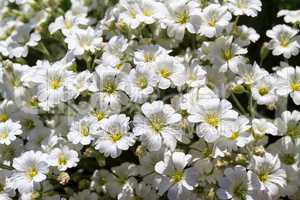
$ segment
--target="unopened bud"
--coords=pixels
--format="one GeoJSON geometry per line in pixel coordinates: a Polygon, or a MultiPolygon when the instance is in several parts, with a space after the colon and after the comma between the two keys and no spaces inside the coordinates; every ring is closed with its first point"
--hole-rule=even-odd
{"type": "Polygon", "coordinates": [[[225,167],[229,164],[228,161],[224,160],[217,160],[216,167],[220,168],[224,168],[225,167]]]}
{"type": "Polygon", "coordinates": [[[238,164],[246,164],[248,160],[246,155],[242,154],[237,154],[235,160],[238,164]]]}
{"type": "Polygon", "coordinates": [[[261,156],[262,155],[265,153],[265,150],[263,146],[258,146],[254,148],[254,154],[257,155],[261,156]]]}
{"type": "Polygon", "coordinates": [[[141,146],[138,146],[135,152],[135,153],[139,158],[143,157],[145,153],[145,149],[144,146],[140,145],[141,146]]]}
{"type": "Polygon", "coordinates": [[[260,50],[260,58],[262,62],[268,55],[269,54],[268,43],[264,43],[260,50]]]}
{"type": "Polygon", "coordinates": [[[207,195],[208,199],[208,200],[212,200],[215,199],[215,193],[214,188],[211,188],[208,193],[207,195]]]}
{"type": "Polygon", "coordinates": [[[276,104],[274,103],[267,105],[267,109],[272,111],[276,108],[276,104]]]}
{"type": "Polygon", "coordinates": [[[84,154],[84,156],[88,157],[92,157],[94,152],[94,149],[90,147],[86,149],[83,154],[84,154]]]}
{"type": "Polygon", "coordinates": [[[244,86],[240,84],[235,84],[235,83],[231,85],[231,88],[232,92],[236,93],[237,94],[241,94],[245,92],[245,90],[244,86]]]}
{"type": "Polygon", "coordinates": [[[41,196],[39,192],[33,192],[31,195],[31,199],[34,200],[38,200],[41,196]]]}
{"type": "Polygon", "coordinates": [[[61,185],[65,185],[70,181],[70,177],[68,173],[64,172],[62,172],[62,174],[61,172],[57,178],[57,180],[61,185]]]}

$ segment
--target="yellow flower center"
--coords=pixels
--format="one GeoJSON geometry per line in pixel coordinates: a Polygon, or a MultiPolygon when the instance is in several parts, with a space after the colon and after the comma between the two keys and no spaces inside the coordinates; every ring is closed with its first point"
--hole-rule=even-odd
{"type": "Polygon", "coordinates": [[[269,176],[267,172],[261,172],[258,176],[259,180],[262,182],[266,182],[267,181],[269,176]]]}
{"type": "Polygon", "coordinates": [[[26,119],[23,124],[26,129],[30,130],[34,128],[35,126],[34,121],[30,119],[26,119]]]}
{"type": "Polygon", "coordinates": [[[207,117],[207,123],[212,126],[214,127],[218,127],[220,122],[220,121],[219,117],[217,113],[210,113],[212,114],[208,114],[207,117]]]}
{"type": "Polygon", "coordinates": [[[241,9],[248,7],[247,6],[247,4],[245,0],[238,0],[237,3],[237,7],[241,9]]]}
{"type": "Polygon", "coordinates": [[[116,64],[115,68],[118,70],[120,70],[122,66],[122,63],[117,63],[119,64],[116,64]]]}
{"type": "Polygon", "coordinates": [[[68,20],[66,20],[64,24],[64,26],[66,29],[70,29],[74,26],[73,25],[72,21],[68,20]]]}
{"type": "Polygon", "coordinates": [[[164,78],[169,78],[169,77],[171,74],[170,70],[166,68],[162,68],[160,71],[160,75],[164,78]]]}
{"type": "Polygon", "coordinates": [[[8,138],[8,134],[5,130],[4,132],[0,132],[0,139],[3,140],[7,139],[8,138]]]}
{"type": "Polygon", "coordinates": [[[58,164],[61,165],[66,165],[67,164],[67,160],[64,154],[61,154],[58,158],[58,164]]]}
{"type": "Polygon", "coordinates": [[[149,53],[145,53],[144,56],[144,61],[148,63],[148,62],[152,62],[155,61],[155,58],[153,54],[149,53]]]}
{"type": "Polygon", "coordinates": [[[137,85],[142,89],[145,89],[146,88],[148,84],[148,79],[147,81],[146,77],[142,77],[144,76],[140,77],[139,77],[137,81],[137,85]]]}
{"type": "Polygon", "coordinates": [[[279,42],[280,42],[280,46],[285,48],[286,47],[289,45],[290,41],[289,37],[288,37],[284,34],[283,33],[280,37],[279,42]]]}
{"type": "Polygon", "coordinates": [[[50,85],[51,89],[56,90],[60,88],[61,86],[61,81],[58,79],[53,79],[55,80],[51,80],[50,85]]]}
{"type": "Polygon", "coordinates": [[[299,132],[296,127],[288,127],[287,134],[288,135],[293,138],[297,138],[299,136],[299,132]]]}
{"type": "Polygon", "coordinates": [[[300,83],[299,82],[297,83],[291,83],[290,86],[293,92],[300,91],[300,83]]]}
{"type": "Polygon", "coordinates": [[[216,27],[215,26],[217,22],[217,16],[215,15],[213,15],[208,22],[208,25],[212,27],[216,27]]]}
{"type": "Polygon", "coordinates": [[[38,173],[36,167],[30,167],[26,172],[26,177],[27,175],[28,179],[32,180],[38,173]]]}
{"type": "Polygon", "coordinates": [[[39,99],[35,96],[31,98],[29,104],[30,102],[30,106],[34,107],[38,107],[38,102],[39,104],[38,100],[39,99]]]}
{"type": "Polygon", "coordinates": [[[264,96],[268,94],[269,92],[269,88],[267,87],[261,87],[261,89],[260,87],[258,91],[261,96],[264,96]]]}
{"type": "Polygon", "coordinates": [[[153,118],[155,119],[152,119],[150,123],[150,127],[156,132],[158,133],[162,131],[162,130],[165,126],[165,124],[162,120],[158,118],[153,118]]]}
{"type": "Polygon", "coordinates": [[[98,119],[96,120],[100,121],[106,117],[106,116],[105,112],[97,111],[96,111],[92,114],[98,119]]]}
{"type": "Polygon", "coordinates": [[[232,140],[236,140],[238,138],[239,134],[239,132],[233,132],[230,137],[229,139],[232,140]]]}
{"type": "Polygon", "coordinates": [[[115,92],[117,88],[115,84],[112,82],[108,82],[104,85],[103,90],[105,92],[111,94],[115,92]]]}
{"type": "Polygon", "coordinates": [[[187,11],[186,10],[182,12],[177,15],[176,16],[176,21],[175,19],[176,23],[181,24],[186,24],[189,20],[190,18],[187,11]]]}
{"type": "Polygon", "coordinates": [[[153,11],[149,9],[143,9],[142,11],[144,15],[144,16],[148,16],[148,17],[153,15],[153,11]]]}
{"type": "Polygon", "coordinates": [[[175,175],[172,175],[171,180],[172,178],[173,182],[177,183],[181,181],[183,178],[183,172],[181,171],[177,171],[173,174],[175,175]]]}
{"type": "Polygon", "coordinates": [[[89,136],[89,127],[87,126],[82,126],[80,132],[81,135],[85,137],[89,136]]]}
{"type": "Polygon", "coordinates": [[[115,142],[119,141],[122,137],[122,134],[119,132],[116,133],[112,135],[111,136],[112,141],[115,142]]]}
{"type": "Polygon", "coordinates": [[[0,122],[4,122],[8,120],[9,118],[9,116],[7,114],[3,113],[4,114],[0,114],[0,122]]]}
{"type": "Polygon", "coordinates": [[[224,60],[228,61],[229,60],[233,58],[232,50],[229,48],[225,49],[223,49],[222,52],[224,60]]]}
{"type": "Polygon", "coordinates": [[[295,156],[292,154],[284,154],[284,155],[280,157],[282,162],[286,164],[287,165],[291,165],[295,163],[296,161],[295,156]]]}
{"type": "Polygon", "coordinates": [[[130,9],[130,15],[132,18],[136,18],[136,11],[132,9],[131,11],[130,9]]]}

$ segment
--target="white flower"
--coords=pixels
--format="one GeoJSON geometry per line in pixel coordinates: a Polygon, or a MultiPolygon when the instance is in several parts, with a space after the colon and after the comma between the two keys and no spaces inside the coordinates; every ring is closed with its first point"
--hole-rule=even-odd
{"type": "Polygon", "coordinates": [[[218,4],[210,4],[210,5],[203,9],[203,11],[200,15],[201,19],[201,25],[200,23],[199,33],[208,37],[211,38],[222,32],[222,31],[229,23],[232,17],[230,13],[227,10],[227,8],[218,4]]]}
{"type": "Polygon", "coordinates": [[[37,97],[40,103],[40,105],[43,109],[48,110],[54,107],[62,102],[65,102],[73,98],[75,94],[72,83],[74,77],[74,73],[70,71],[65,69],[68,65],[64,65],[60,62],[58,62],[51,64],[47,61],[38,61],[35,70],[35,78],[33,80],[37,86],[37,97]]]}
{"type": "Polygon", "coordinates": [[[286,96],[290,95],[296,105],[300,105],[300,67],[296,66],[298,67],[286,67],[276,72],[279,77],[277,88],[276,92],[280,95],[282,96],[286,96]]]}
{"type": "Polygon", "coordinates": [[[10,119],[4,122],[0,122],[0,144],[10,145],[12,141],[16,140],[16,136],[22,134],[22,127],[19,122],[14,122],[10,119]]]}
{"type": "Polygon", "coordinates": [[[64,16],[57,17],[54,22],[50,23],[48,28],[50,33],[52,34],[59,30],[61,30],[64,35],[67,36],[72,33],[73,29],[79,28],[77,27],[80,25],[87,25],[88,23],[88,22],[87,18],[77,17],[79,16],[74,16],[71,12],[67,12],[64,16]]]}
{"type": "Polygon", "coordinates": [[[274,155],[278,155],[278,156],[280,160],[284,166],[288,166],[292,167],[297,170],[298,169],[298,165],[300,160],[300,156],[298,150],[300,148],[299,144],[300,145],[299,140],[293,141],[293,139],[291,137],[287,136],[281,138],[274,143],[269,145],[268,147],[268,151],[274,155]]]}
{"type": "Polygon", "coordinates": [[[281,17],[284,16],[284,21],[287,23],[294,23],[292,24],[299,22],[300,22],[300,10],[280,10],[277,15],[277,17],[281,17]]]}
{"type": "Polygon", "coordinates": [[[119,15],[119,20],[126,23],[131,29],[136,29],[141,23],[143,18],[139,17],[142,15],[143,15],[141,10],[138,4],[134,1],[121,1],[120,4],[123,9],[121,13],[119,15]]]}
{"type": "Polygon", "coordinates": [[[76,166],[79,161],[77,152],[71,149],[67,146],[63,146],[62,148],[54,148],[50,153],[48,160],[49,165],[59,167],[57,168],[61,171],[65,171],[67,168],[71,168],[76,166]]]}
{"type": "Polygon", "coordinates": [[[8,182],[8,187],[15,189],[17,189],[21,192],[29,192],[34,190],[38,185],[37,183],[38,183],[46,179],[46,175],[49,171],[47,162],[46,162],[44,154],[38,151],[38,152],[31,151],[27,151],[20,156],[14,159],[13,162],[13,166],[15,170],[11,177],[9,177],[8,182]]]}
{"type": "Polygon", "coordinates": [[[177,129],[175,126],[181,119],[180,114],[176,113],[174,109],[169,105],[163,104],[163,101],[156,101],[152,103],[147,103],[143,104],[141,108],[143,115],[139,114],[135,115],[133,123],[134,123],[134,127],[133,131],[136,136],[140,136],[140,140],[141,140],[143,145],[144,145],[151,151],[156,151],[160,149],[163,142],[169,149],[170,147],[173,151],[176,147],[177,140],[181,141],[182,135],[182,131],[177,129]]]}
{"type": "Polygon", "coordinates": [[[69,50],[74,50],[74,54],[77,55],[83,55],[84,53],[88,51],[88,52],[95,53],[97,49],[99,49],[102,42],[102,38],[100,36],[95,30],[90,27],[88,27],[88,28],[84,30],[82,29],[75,29],[66,37],[65,41],[68,45],[69,50]]]}
{"type": "Polygon", "coordinates": [[[298,55],[300,46],[299,42],[299,38],[300,37],[296,36],[299,31],[290,27],[286,25],[276,25],[276,26],[271,29],[273,30],[268,30],[266,33],[267,36],[272,39],[269,43],[269,48],[274,51],[272,51],[273,55],[278,56],[282,54],[283,54],[284,57],[289,59],[291,56],[295,56],[298,55]]]}
{"type": "Polygon", "coordinates": [[[294,139],[296,139],[300,137],[300,112],[296,110],[295,110],[292,112],[288,111],[284,111],[281,115],[281,117],[276,119],[274,123],[277,126],[278,130],[278,135],[286,135],[294,139]]]}
{"type": "Polygon", "coordinates": [[[236,200],[241,199],[250,200],[254,199],[253,195],[255,191],[259,189],[258,186],[258,182],[251,180],[250,173],[245,170],[247,169],[241,166],[236,166],[233,168],[226,168],[224,171],[224,175],[226,175],[219,180],[219,184],[221,188],[218,189],[217,192],[218,197],[223,200],[227,200],[229,199],[236,200]]]}
{"type": "Polygon", "coordinates": [[[166,16],[166,13],[167,11],[163,3],[152,0],[138,0],[137,3],[141,12],[138,12],[137,14],[137,18],[138,18],[143,22],[146,24],[152,24],[158,20],[159,19],[161,19],[166,16]]]}
{"type": "Polygon", "coordinates": [[[197,174],[194,168],[187,168],[191,161],[192,157],[190,154],[185,154],[181,152],[174,152],[170,158],[165,158],[165,160],[158,162],[155,166],[155,171],[162,175],[162,179],[160,183],[159,194],[164,194],[168,190],[168,198],[171,199],[178,200],[183,199],[185,194],[189,191],[193,190],[196,183],[197,178],[196,176],[197,174]]]}
{"type": "Polygon", "coordinates": [[[194,60],[195,61],[191,61],[191,64],[186,67],[186,83],[191,87],[200,87],[204,85],[206,81],[206,71],[204,71],[202,67],[194,60]]]}
{"type": "Polygon", "coordinates": [[[253,119],[252,122],[252,126],[253,134],[259,136],[264,136],[266,134],[277,135],[278,129],[277,131],[277,127],[274,124],[263,118],[261,119],[253,119]]]}
{"type": "Polygon", "coordinates": [[[131,101],[139,103],[143,103],[146,101],[150,94],[152,94],[156,85],[158,81],[158,77],[156,75],[153,70],[149,70],[149,68],[145,66],[139,66],[136,68],[131,70],[125,80],[121,84],[122,89],[130,96],[131,101]]]}
{"type": "Polygon", "coordinates": [[[188,31],[192,33],[196,33],[198,31],[200,23],[200,18],[199,13],[201,12],[196,3],[192,1],[183,0],[179,1],[175,0],[169,0],[167,3],[168,13],[167,18],[163,19],[163,23],[167,26],[167,32],[169,37],[175,37],[176,40],[182,40],[184,36],[185,31],[186,27],[188,31]]]}
{"type": "Polygon", "coordinates": [[[229,9],[230,10],[232,11],[234,15],[245,15],[253,17],[257,16],[257,12],[260,11],[261,11],[262,4],[260,0],[229,0],[227,5],[229,9]]]}
{"type": "Polygon", "coordinates": [[[129,118],[125,116],[127,115],[122,114],[120,115],[113,115],[106,119],[101,123],[101,129],[99,133],[99,138],[97,139],[95,148],[97,149],[107,157],[110,156],[113,158],[119,157],[122,151],[123,150],[128,150],[129,147],[134,145],[135,141],[135,139],[134,135],[130,132],[128,132],[129,130],[129,118]]]}
{"type": "Polygon", "coordinates": [[[159,77],[159,82],[158,87],[161,89],[166,89],[173,85],[178,86],[182,86],[185,82],[185,67],[174,58],[169,56],[164,56],[166,57],[162,57],[157,61],[155,70],[157,74],[159,77]]]}
{"type": "Polygon", "coordinates": [[[205,87],[195,88],[194,88],[187,93],[183,95],[183,99],[181,105],[182,109],[184,109],[188,111],[190,113],[192,113],[197,106],[199,105],[208,103],[209,100],[212,100],[218,98],[216,94],[210,89],[208,87],[204,86],[205,87]]]}
{"type": "Polygon", "coordinates": [[[95,118],[91,117],[84,117],[78,121],[74,121],[71,126],[70,131],[67,136],[69,141],[70,141],[75,144],[79,144],[86,145],[90,144],[94,139],[96,135],[99,135],[99,131],[100,125],[95,118]]]}
{"type": "Polygon", "coordinates": [[[104,53],[103,53],[101,61],[104,66],[110,66],[116,69],[120,68],[122,65],[122,61],[123,55],[126,51],[128,48],[128,40],[122,35],[120,36],[114,36],[109,40],[104,49],[104,53]]]}
{"type": "Polygon", "coordinates": [[[239,84],[243,84],[244,83],[248,85],[251,85],[256,82],[263,78],[264,76],[268,75],[268,73],[265,69],[261,68],[260,67],[257,63],[252,64],[254,65],[248,64],[243,64],[239,65],[238,72],[239,77],[237,78],[239,84]]]}
{"type": "Polygon", "coordinates": [[[81,93],[88,90],[89,86],[90,87],[92,83],[91,77],[92,79],[92,75],[88,70],[84,70],[86,71],[83,71],[77,74],[73,84],[74,84],[74,89],[77,93],[76,97],[77,96],[81,95],[79,94],[81,93]]]}
{"type": "Polygon", "coordinates": [[[245,63],[245,59],[242,55],[247,53],[247,49],[242,48],[233,42],[233,37],[229,37],[229,38],[222,36],[223,37],[219,37],[216,41],[211,44],[210,49],[208,56],[209,60],[217,67],[219,67],[220,72],[226,72],[229,68],[232,72],[237,73],[238,71],[238,65],[241,64],[245,63]]]}
{"type": "Polygon", "coordinates": [[[39,33],[35,31],[31,33],[32,29],[30,26],[26,25],[19,27],[17,31],[14,35],[11,36],[11,41],[8,46],[9,56],[12,57],[26,57],[28,54],[28,48],[36,46],[41,39],[41,37],[39,33]]]}
{"type": "MultiPolygon", "coordinates": [[[[96,120],[100,122],[104,119],[108,118],[110,115],[115,114],[120,112],[120,110],[116,109],[118,110],[111,109],[110,105],[104,102],[106,101],[103,100],[103,96],[98,97],[100,96],[97,94],[93,94],[95,95],[92,95],[89,104],[89,108],[87,112],[90,116],[95,118],[96,120]]],[[[84,103],[82,103],[82,107],[86,108],[87,105],[84,103]]]]}
{"type": "Polygon", "coordinates": [[[189,121],[193,123],[200,123],[197,127],[197,128],[196,132],[199,137],[203,137],[205,141],[209,142],[210,143],[216,141],[221,135],[224,130],[223,123],[227,121],[232,121],[238,118],[238,114],[236,111],[232,110],[232,106],[231,103],[226,100],[212,99],[210,102],[204,105],[200,105],[196,106],[192,111],[191,109],[191,114],[188,118],[189,121]]]}
{"type": "MultiPolygon", "coordinates": [[[[247,46],[252,42],[253,43],[254,43],[260,38],[259,34],[255,31],[255,29],[248,27],[244,25],[240,26],[237,26],[236,28],[235,41],[238,45],[242,47],[247,46]]],[[[232,24],[230,31],[234,31],[232,29],[236,27],[232,24]]]]}
{"type": "Polygon", "coordinates": [[[264,77],[255,83],[251,89],[253,98],[257,101],[257,104],[262,105],[269,105],[277,101],[278,98],[276,94],[276,84],[275,86],[276,80],[277,79],[272,76],[266,76],[264,77]]]}
{"type": "Polygon", "coordinates": [[[242,116],[241,116],[235,121],[229,122],[225,122],[223,127],[224,131],[221,138],[217,142],[217,147],[224,151],[224,150],[227,151],[231,152],[233,149],[234,151],[238,150],[238,147],[243,147],[251,141],[251,134],[250,130],[251,126],[249,125],[249,121],[246,117],[242,116]]]}
{"type": "Polygon", "coordinates": [[[158,58],[163,57],[168,55],[169,51],[158,45],[146,45],[144,46],[143,46],[136,51],[134,53],[134,58],[133,60],[136,65],[144,65],[152,67],[155,66],[156,61],[157,63],[158,58]]]}
{"type": "Polygon", "coordinates": [[[99,95],[101,98],[104,104],[109,105],[109,107],[113,110],[120,110],[121,106],[121,105],[125,105],[127,102],[127,97],[123,91],[121,91],[120,84],[121,80],[123,79],[123,75],[118,73],[117,71],[111,68],[103,67],[104,66],[100,66],[96,68],[96,75],[95,87],[91,88],[90,89],[90,90],[95,91],[99,91],[99,95]]]}
{"type": "Polygon", "coordinates": [[[273,199],[272,197],[279,195],[280,191],[280,189],[286,186],[286,174],[285,170],[281,168],[281,164],[280,161],[277,156],[273,156],[273,155],[269,153],[265,153],[263,157],[255,156],[253,156],[250,163],[249,168],[251,171],[251,179],[254,180],[258,180],[259,184],[259,192],[266,192],[269,198],[269,199],[273,199]]]}

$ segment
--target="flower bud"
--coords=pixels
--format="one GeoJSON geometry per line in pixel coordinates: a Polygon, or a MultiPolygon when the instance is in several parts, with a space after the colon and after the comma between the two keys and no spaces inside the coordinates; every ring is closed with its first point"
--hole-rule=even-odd
{"type": "Polygon", "coordinates": [[[260,50],[260,59],[263,61],[268,55],[269,54],[268,43],[264,43],[260,50]]]}
{"type": "Polygon", "coordinates": [[[254,149],[254,154],[260,156],[262,156],[265,152],[265,150],[263,146],[256,146],[254,149]]]}
{"type": "Polygon", "coordinates": [[[243,85],[234,83],[234,84],[231,85],[231,89],[233,93],[240,94],[244,93],[245,91],[245,89],[243,85]]]}
{"type": "Polygon", "coordinates": [[[57,178],[57,180],[61,185],[65,185],[70,181],[70,177],[68,173],[66,172],[61,172],[57,178]]]}

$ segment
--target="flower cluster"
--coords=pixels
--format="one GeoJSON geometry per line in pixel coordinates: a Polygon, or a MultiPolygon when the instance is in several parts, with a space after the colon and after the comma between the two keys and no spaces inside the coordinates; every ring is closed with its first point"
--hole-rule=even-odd
{"type": "Polygon", "coordinates": [[[254,29],[243,24],[241,18],[255,18],[262,9],[261,0],[65,0],[9,0],[0,2],[0,161],[0,200],[18,199],[23,200],[82,200],[86,199],[151,200],[162,199],[183,200],[274,200],[282,198],[299,199],[300,191],[300,112],[296,110],[300,102],[300,67],[289,64],[289,60],[298,55],[300,47],[300,10],[281,10],[277,17],[285,21],[264,32],[267,39],[260,49],[260,60],[256,60],[249,55],[250,47],[260,39],[261,35],[254,29]],[[266,57],[273,57],[282,61],[271,69],[264,64],[266,57]]]}

